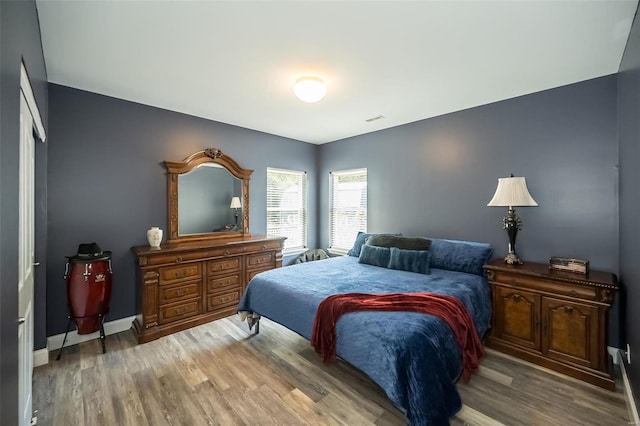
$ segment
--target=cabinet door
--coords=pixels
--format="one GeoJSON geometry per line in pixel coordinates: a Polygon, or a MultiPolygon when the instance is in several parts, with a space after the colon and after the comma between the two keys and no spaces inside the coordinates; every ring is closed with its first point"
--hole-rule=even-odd
{"type": "Polygon", "coordinates": [[[516,289],[498,286],[494,286],[494,321],[492,334],[494,338],[500,339],[523,347],[539,351],[540,349],[540,295],[516,289]]]}
{"type": "Polygon", "coordinates": [[[548,297],[544,297],[542,301],[543,332],[542,347],[543,353],[550,358],[583,366],[594,368],[598,368],[598,333],[599,329],[598,318],[598,307],[548,297]]]}

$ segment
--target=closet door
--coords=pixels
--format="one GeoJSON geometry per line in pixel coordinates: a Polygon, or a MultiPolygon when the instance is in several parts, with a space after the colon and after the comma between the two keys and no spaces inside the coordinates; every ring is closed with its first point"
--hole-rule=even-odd
{"type": "Polygon", "coordinates": [[[19,348],[18,371],[18,393],[20,425],[31,425],[32,409],[32,384],[34,335],[33,312],[34,258],[34,152],[33,119],[25,97],[21,92],[20,105],[20,149],[19,172],[19,235],[18,316],[18,342],[19,348]]]}

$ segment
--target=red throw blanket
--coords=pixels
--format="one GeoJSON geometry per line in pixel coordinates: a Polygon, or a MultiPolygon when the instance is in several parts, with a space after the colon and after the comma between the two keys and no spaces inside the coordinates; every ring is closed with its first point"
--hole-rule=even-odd
{"type": "Polygon", "coordinates": [[[416,312],[438,316],[447,323],[453,332],[462,352],[463,370],[462,375],[463,381],[467,382],[473,372],[477,370],[480,358],[485,354],[472,319],[463,303],[457,298],[452,296],[430,293],[402,293],[380,294],[349,293],[330,296],[321,302],[316,313],[312,333],[311,344],[322,357],[325,362],[336,360],[336,325],[339,318],[345,314],[357,311],[401,311],[416,312]]]}

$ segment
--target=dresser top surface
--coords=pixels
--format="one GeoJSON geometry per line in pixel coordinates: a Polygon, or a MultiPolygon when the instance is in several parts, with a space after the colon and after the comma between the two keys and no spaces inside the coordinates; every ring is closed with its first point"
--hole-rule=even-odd
{"type": "Polygon", "coordinates": [[[505,263],[503,259],[498,258],[493,260],[483,267],[488,270],[500,271],[510,273],[514,273],[531,276],[570,282],[575,282],[587,285],[596,285],[613,288],[618,288],[617,277],[612,273],[603,271],[591,270],[586,274],[575,273],[550,269],[548,264],[532,262],[526,262],[521,265],[510,265],[505,263]]]}
{"type": "Polygon", "coordinates": [[[163,244],[157,248],[153,248],[149,246],[137,246],[131,248],[137,256],[149,256],[179,252],[187,250],[192,250],[218,248],[230,247],[247,244],[274,241],[278,241],[282,244],[286,237],[271,237],[264,235],[251,235],[246,237],[212,240],[193,241],[187,242],[169,243],[163,244]]]}

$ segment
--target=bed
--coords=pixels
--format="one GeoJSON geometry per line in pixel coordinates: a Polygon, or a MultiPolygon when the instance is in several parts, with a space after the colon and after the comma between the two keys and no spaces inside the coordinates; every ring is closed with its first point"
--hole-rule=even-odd
{"type": "MultiPolygon", "coordinates": [[[[238,311],[269,318],[310,340],[316,311],[321,301],[330,295],[345,293],[402,293],[429,292],[454,296],[464,304],[473,319],[478,335],[483,336],[490,326],[491,311],[490,288],[482,274],[482,266],[493,252],[488,244],[432,239],[429,274],[390,269],[360,262],[358,240],[349,255],[279,268],[261,273],[252,279],[239,303],[238,311]]],[[[336,324],[336,355],[365,373],[384,390],[390,400],[405,413],[410,425],[440,425],[449,423],[449,419],[461,409],[461,401],[455,385],[462,371],[462,354],[450,328],[438,317],[414,312],[378,312],[364,311],[344,315],[336,324]]]]}

